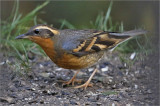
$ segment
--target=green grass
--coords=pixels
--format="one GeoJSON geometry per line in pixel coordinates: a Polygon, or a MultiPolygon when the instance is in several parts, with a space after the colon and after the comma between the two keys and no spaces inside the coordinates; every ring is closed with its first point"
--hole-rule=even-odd
{"type": "MultiPolygon", "coordinates": [[[[1,49],[3,51],[12,51],[7,54],[14,56],[13,55],[17,57],[15,61],[15,66],[16,64],[15,70],[20,72],[21,68],[22,69],[27,70],[28,70],[30,66],[29,64],[29,60],[27,54],[27,52],[32,52],[41,55],[45,53],[40,49],[40,47],[30,41],[26,40],[15,40],[15,37],[23,33],[27,32],[30,27],[31,26],[35,25],[40,22],[44,24],[46,22],[41,21],[41,19],[37,19],[37,16],[40,10],[44,7],[50,2],[48,1],[47,1],[42,4],[38,6],[33,10],[27,14],[22,16],[23,15],[19,13],[19,0],[15,1],[13,9],[9,18],[0,22],[1,26],[1,33],[0,40],[0,44],[3,45],[1,49]],[[30,49],[34,47],[39,48],[37,49],[30,49]]],[[[23,71],[21,71],[21,72],[25,72],[23,71]]]]}
{"type": "Polygon", "coordinates": [[[17,0],[15,3],[14,8],[13,6],[13,10],[10,17],[6,20],[1,22],[2,35],[0,39],[1,44],[2,43],[5,43],[5,46],[8,46],[8,42],[11,40],[14,40],[15,36],[19,35],[19,34],[27,31],[30,26],[34,23],[36,24],[37,23],[36,16],[37,14],[40,10],[41,9],[49,3],[48,1],[44,2],[43,4],[38,6],[32,11],[26,15],[22,17],[22,14],[19,13],[19,1],[17,0]]]}
{"type": "Polygon", "coordinates": [[[115,91],[105,91],[107,92],[102,92],[102,94],[106,96],[109,95],[117,95],[119,93],[115,91]]]}

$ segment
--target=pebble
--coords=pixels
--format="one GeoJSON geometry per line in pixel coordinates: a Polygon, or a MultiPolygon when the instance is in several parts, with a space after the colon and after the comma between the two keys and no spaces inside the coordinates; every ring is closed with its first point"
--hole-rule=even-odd
{"type": "Polygon", "coordinates": [[[32,92],[33,91],[37,90],[35,88],[31,88],[32,92]]]}
{"type": "Polygon", "coordinates": [[[69,106],[69,104],[64,104],[64,106],[69,106]]]}
{"type": "Polygon", "coordinates": [[[93,68],[89,68],[88,71],[91,72],[95,69],[93,68]]]}
{"type": "Polygon", "coordinates": [[[124,67],[127,67],[127,65],[128,64],[124,63],[124,67]]]}
{"type": "Polygon", "coordinates": [[[61,94],[64,95],[69,95],[70,93],[63,91],[61,91],[61,94]]]}
{"type": "Polygon", "coordinates": [[[0,65],[4,65],[5,63],[6,62],[1,62],[0,65]]]}
{"type": "Polygon", "coordinates": [[[139,88],[137,87],[139,86],[135,84],[135,89],[139,88]]]}
{"type": "Polygon", "coordinates": [[[7,64],[11,62],[7,59],[6,62],[7,64]]]}
{"type": "Polygon", "coordinates": [[[37,76],[35,79],[34,77],[34,81],[38,81],[38,80],[37,76]]]}
{"type": "Polygon", "coordinates": [[[29,101],[27,100],[32,100],[32,98],[24,98],[24,100],[29,101]]]}
{"type": "Polygon", "coordinates": [[[104,72],[108,71],[109,67],[107,65],[106,67],[101,69],[102,72],[104,72]]]}
{"type": "Polygon", "coordinates": [[[112,103],[112,106],[116,106],[115,103],[112,103]]]}
{"type": "Polygon", "coordinates": [[[39,64],[39,66],[41,69],[45,67],[41,64],[39,64]]]}
{"type": "Polygon", "coordinates": [[[39,73],[40,76],[47,78],[50,76],[50,73],[48,73],[42,72],[44,73],[39,73]]]}
{"type": "Polygon", "coordinates": [[[0,101],[5,101],[9,103],[14,103],[14,99],[10,97],[0,97],[0,101]]]}
{"type": "Polygon", "coordinates": [[[33,84],[32,85],[37,86],[39,85],[35,83],[31,83],[33,84]]]}
{"type": "Polygon", "coordinates": [[[77,103],[75,101],[71,100],[70,103],[72,105],[77,105],[77,103]]]}
{"type": "Polygon", "coordinates": [[[102,105],[102,103],[98,102],[97,101],[97,105],[102,105]]]}
{"type": "Polygon", "coordinates": [[[148,88],[147,93],[151,94],[153,92],[149,89],[148,88]]]}
{"type": "Polygon", "coordinates": [[[60,71],[64,68],[58,68],[55,70],[60,71]]]}
{"type": "Polygon", "coordinates": [[[126,106],[132,106],[130,104],[126,104],[126,106]]]}
{"type": "Polygon", "coordinates": [[[130,59],[133,60],[136,55],[135,51],[134,53],[131,54],[130,59]]]}
{"type": "Polygon", "coordinates": [[[104,68],[108,65],[110,65],[110,63],[109,62],[105,62],[99,65],[100,68],[104,68]]]}
{"type": "Polygon", "coordinates": [[[96,98],[92,96],[93,97],[88,98],[88,101],[93,102],[97,102],[96,98]]]}

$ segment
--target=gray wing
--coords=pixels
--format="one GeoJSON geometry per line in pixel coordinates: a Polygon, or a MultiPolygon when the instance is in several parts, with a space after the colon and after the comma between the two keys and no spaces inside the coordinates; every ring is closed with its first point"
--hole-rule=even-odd
{"type": "Polygon", "coordinates": [[[61,32],[60,36],[61,35],[62,38],[63,36],[63,41],[60,42],[63,42],[62,47],[64,50],[71,51],[76,48],[81,44],[85,41],[84,40],[92,38],[96,33],[101,32],[99,31],[90,29],[88,30],[78,30],[70,29],[67,29],[59,31],[61,32]]]}
{"type": "Polygon", "coordinates": [[[128,39],[133,37],[137,35],[145,34],[147,32],[143,30],[134,30],[121,33],[109,32],[104,31],[90,30],[63,30],[61,34],[61,38],[62,36],[64,41],[63,40],[62,48],[68,52],[80,57],[81,56],[87,55],[87,54],[101,51],[102,50],[110,50],[112,49],[122,42],[128,40],[128,39]]]}

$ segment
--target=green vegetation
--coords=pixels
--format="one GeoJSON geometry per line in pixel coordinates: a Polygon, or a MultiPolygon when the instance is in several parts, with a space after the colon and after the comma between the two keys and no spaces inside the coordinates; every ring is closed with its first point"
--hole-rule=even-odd
{"type": "Polygon", "coordinates": [[[115,91],[105,91],[107,92],[102,92],[103,95],[117,95],[119,93],[115,91]]]}
{"type": "Polygon", "coordinates": [[[0,42],[2,45],[1,51],[2,50],[6,50],[4,51],[11,50],[11,52],[9,52],[9,55],[14,55],[18,58],[17,59],[15,63],[15,70],[18,72],[22,73],[29,69],[29,62],[27,54],[27,52],[32,52],[40,55],[43,54],[44,54],[40,48],[40,47],[36,45],[37,44],[31,42],[27,40],[15,40],[15,37],[23,33],[27,32],[30,27],[31,26],[35,25],[39,22],[44,23],[46,23],[39,19],[37,19],[37,15],[39,11],[49,3],[49,1],[47,1],[40,5],[35,8],[34,10],[22,17],[22,14],[19,13],[19,1],[17,0],[14,5],[12,12],[9,18],[5,20],[2,20],[0,24],[1,24],[1,31],[0,42]],[[19,71],[22,70],[22,69],[25,71],[19,71]]]}
{"type": "Polygon", "coordinates": [[[38,6],[32,11],[26,15],[22,17],[22,13],[21,15],[18,10],[19,10],[19,1],[17,0],[14,5],[13,10],[10,17],[7,19],[3,21],[2,19],[1,26],[2,26],[1,29],[0,43],[2,43],[5,47],[10,48],[11,46],[11,45],[16,47],[17,49],[17,50],[21,51],[23,50],[23,46],[20,46],[23,44],[27,50],[31,47],[31,45],[33,46],[34,44],[30,44],[30,42],[25,40],[19,41],[17,42],[15,39],[15,37],[29,30],[27,29],[34,24],[32,23],[37,24],[37,21],[41,21],[42,20],[37,20],[36,16],[40,10],[41,9],[49,3],[48,1],[44,2],[43,4],[38,6]],[[29,42],[29,46],[28,44],[29,42]]]}

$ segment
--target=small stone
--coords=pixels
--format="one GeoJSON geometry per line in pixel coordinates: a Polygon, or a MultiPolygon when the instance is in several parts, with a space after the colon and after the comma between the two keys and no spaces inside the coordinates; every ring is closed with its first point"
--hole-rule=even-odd
{"type": "Polygon", "coordinates": [[[39,64],[39,66],[41,69],[45,67],[41,64],[39,64]]]}
{"type": "Polygon", "coordinates": [[[69,106],[69,104],[64,104],[64,106],[69,106]]]}
{"type": "Polygon", "coordinates": [[[132,106],[130,104],[126,104],[126,106],[132,106]]]}
{"type": "Polygon", "coordinates": [[[77,103],[75,101],[71,100],[70,103],[72,105],[77,105],[77,103]]]}
{"type": "Polygon", "coordinates": [[[3,102],[4,101],[10,103],[14,103],[14,99],[10,97],[0,97],[0,101],[3,102]]]}
{"type": "Polygon", "coordinates": [[[117,87],[115,83],[112,87],[112,89],[115,89],[117,87]]]}
{"type": "Polygon", "coordinates": [[[31,88],[32,92],[33,91],[37,90],[35,88],[31,88]]]}
{"type": "Polygon", "coordinates": [[[153,92],[149,89],[148,88],[147,93],[151,94],[153,92]]]}
{"type": "Polygon", "coordinates": [[[38,78],[34,78],[34,81],[38,81],[38,78]]]}
{"type": "Polygon", "coordinates": [[[139,86],[135,84],[135,89],[139,88],[137,87],[139,86]]]}
{"type": "Polygon", "coordinates": [[[128,71],[126,71],[126,75],[128,75],[128,71]]]}
{"type": "Polygon", "coordinates": [[[31,83],[33,84],[32,85],[37,86],[39,85],[35,83],[31,83]]]}
{"type": "Polygon", "coordinates": [[[4,65],[5,63],[6,62],[1,62],[0,65],[4,65]]]}
{"type": "Polygon", "coordinates": [[[61,94],[64,95],[69,95],[69,92],[61,91],[61,94]]]}
{"type": "Polygon", "coordinates": [[[25,98],[24,100],[29,101],[27,100],[32,100],[32,98],[25,98]]]}
{"type": "Polygon", "coordinates": [[[116,106],[115,103],[112,103],[112,106],[116,106]]]}
{"type": "Polygon", "coordinates": [[[99,68],[104,68],[108,65],[110,65],[110,63],[109,62],[105,62],[101,64],[100,63],[99,68]]]}
{"type": "Polygon", "coordinates": [[[124,67],[127,67],[127,65],[128,64],[124,63],[124,67]]]}
{"type": "Polygon", "coordinates": [[[91,72],[95,69],[93,68],[89,68],[88,71],[91,72]]]}
{"type": "Polygon", "coordinates": [[[114,80],[110,79],[109,78],[109,82],[112,82],[114,80]]]}
{"type": "Polygon", "coordinates": [[[133,60],[136,55],[135,51],[134,53],[131,54],[130,59],[133,60]]]}
{"type": "Polygon", "coordinates": [[[10,61],[8,60],[6,60],[6,63],[10,63],[10,61]]]}
{"type": "Polygon", "coordinates": [[[42,100],[41,99],[40,104],[44,104],[44,101],[42,100]]]}
{"type": "Polygon", "coordinates": [[[102,103],[98,102],[97,101],[97,105],[102,105],[102,103]]]}
{"type": "Polygon", "coordinates": [[[50,75],[50,73],[44,73],[46,72],[38,74],[43,77],[48,78],[50,75]]]}
{"type": "Polygon", "coordinates": [[[97,101],[96,97],[93,96],[89,98],[88,97],[88,101],[93,102],[97,102],[97,101]]]}
{"type": "Polygon", "coordinates": [[[101,69],[102,72],[104,72],[108,71],[109,67],[107,65],[106,67],[101,69]]]}
{"type": "Polygon", "coordinates": [[[55,70],[59,71],[63,69],[64,68],[58,68],[55,70]]]}

